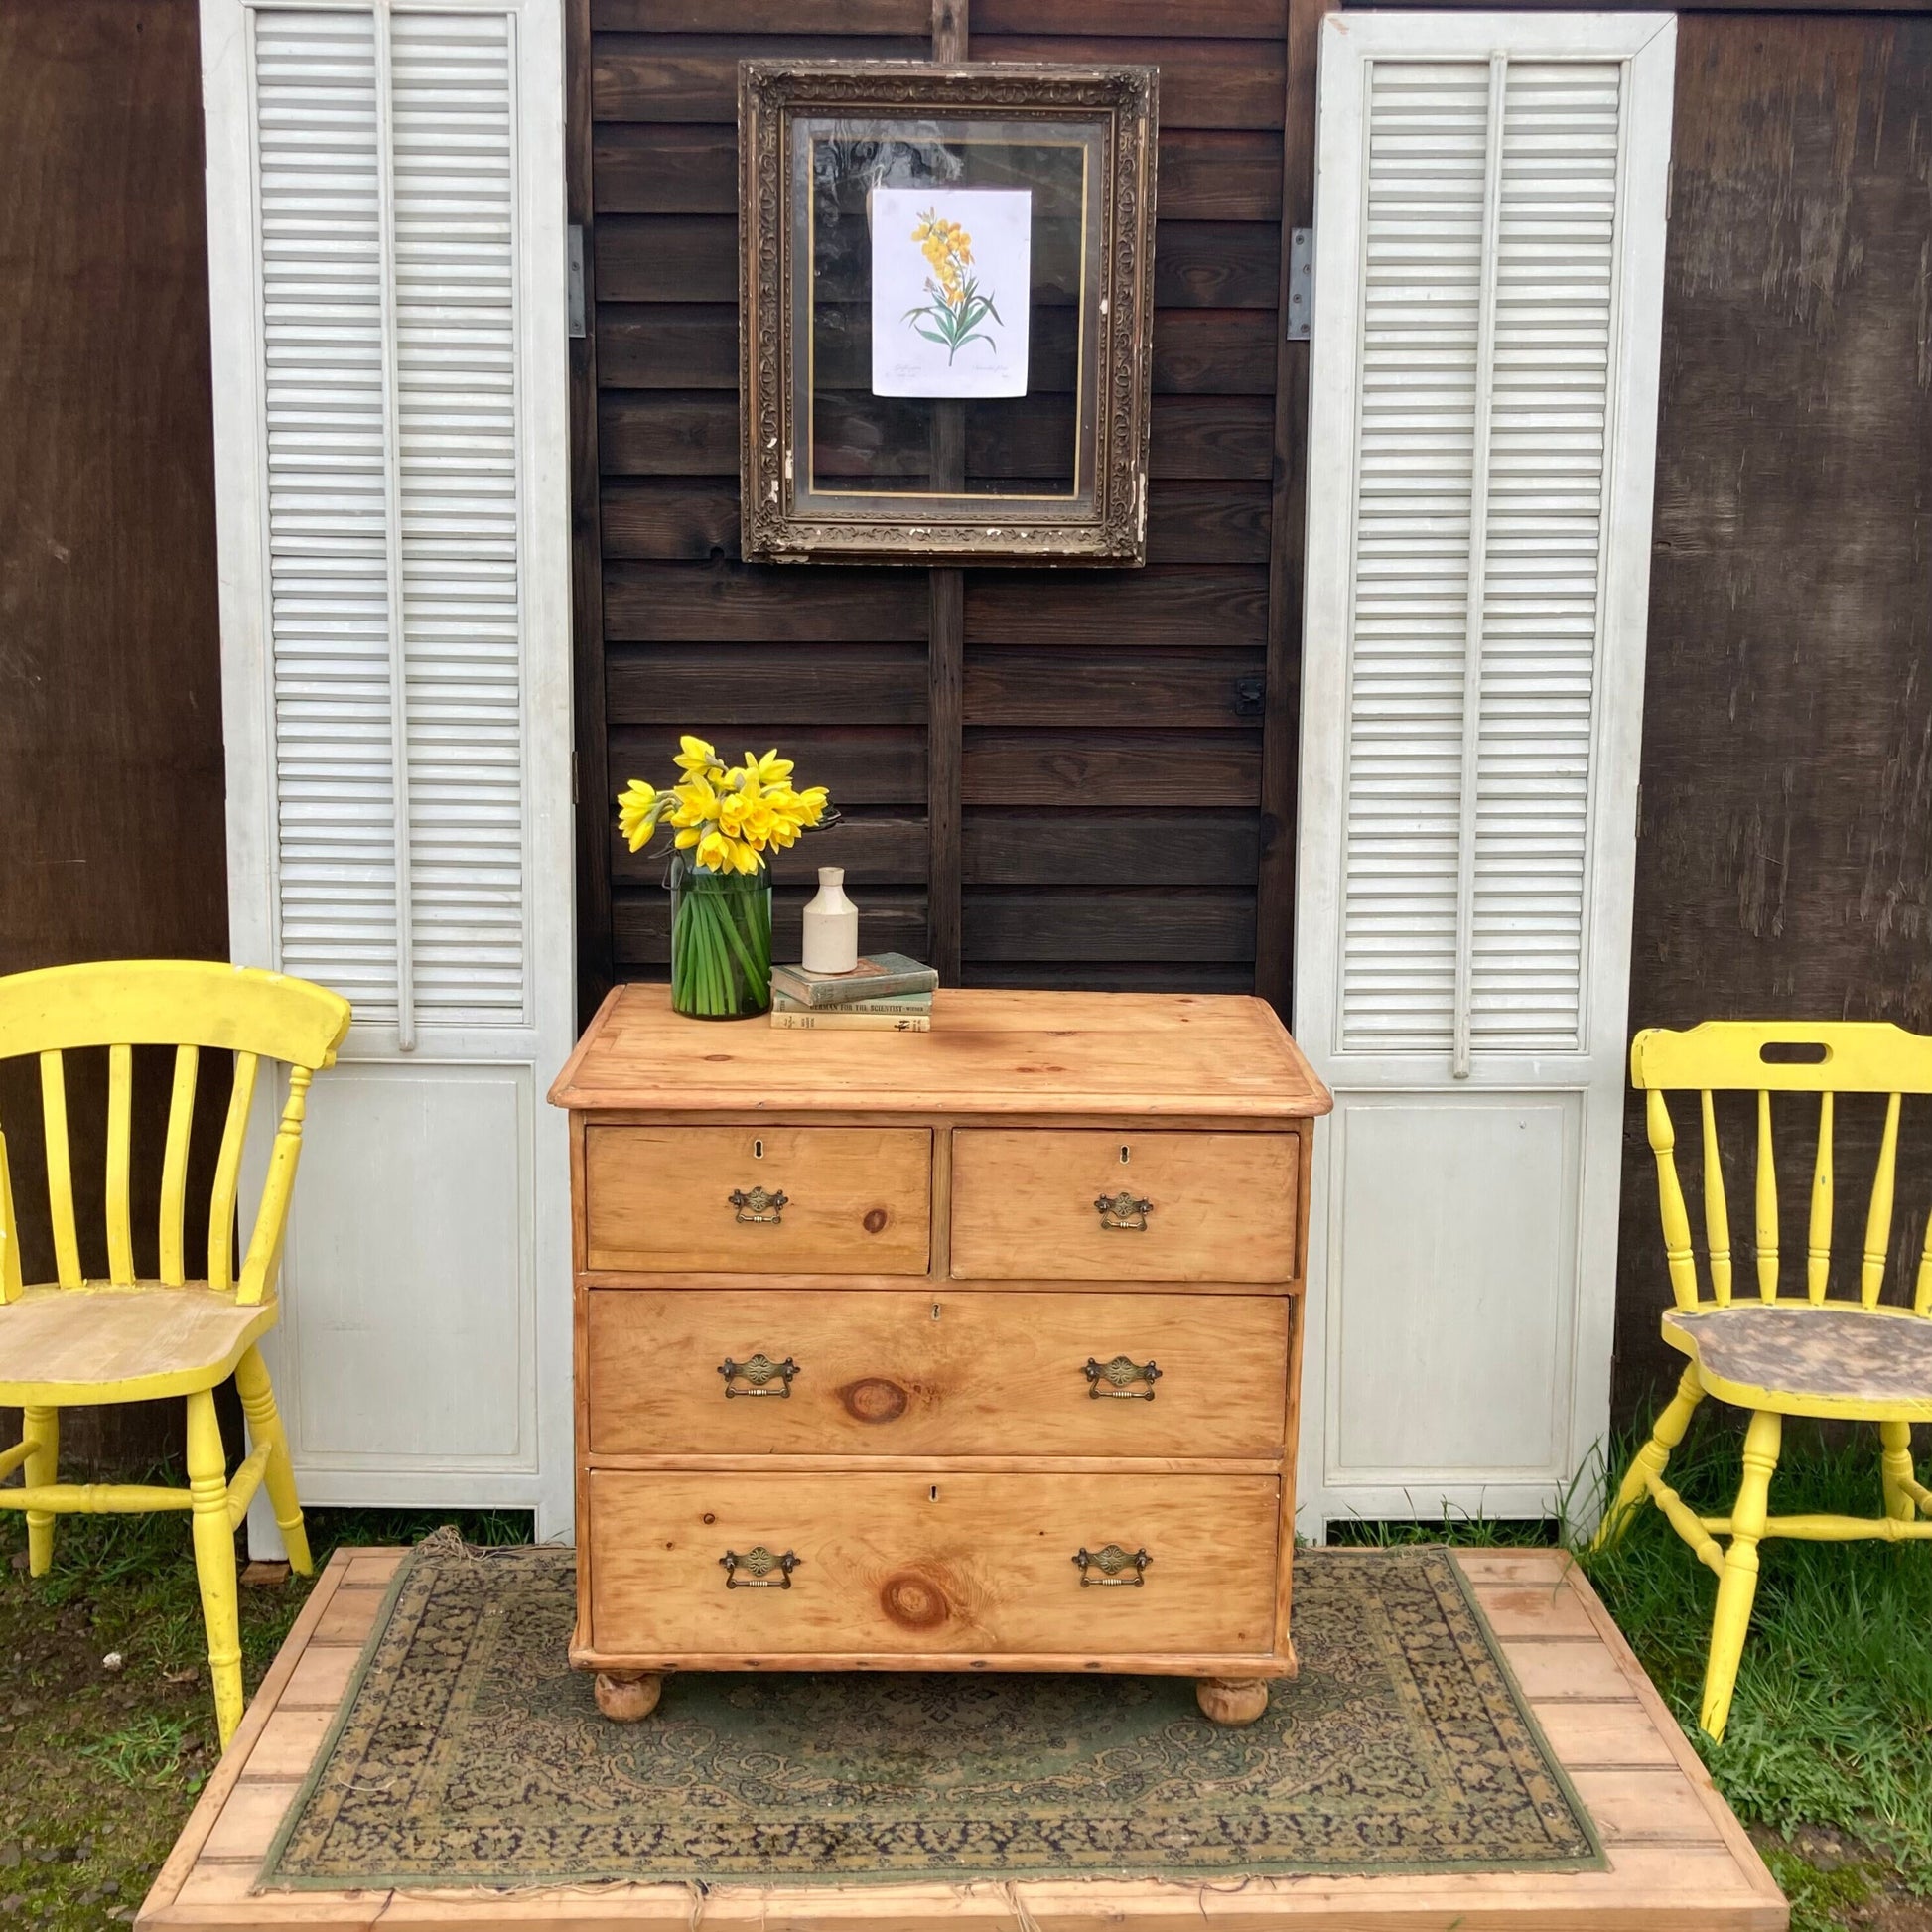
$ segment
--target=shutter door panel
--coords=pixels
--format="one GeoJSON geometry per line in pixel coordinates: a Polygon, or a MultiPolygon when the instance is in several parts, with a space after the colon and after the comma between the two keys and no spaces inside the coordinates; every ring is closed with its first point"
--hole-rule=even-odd
{"type": "Polygon", "coordinates": [[[1341,1517],[1552,1514],[1607,1428],[1630,928],[1674,42],[1669,15],[1372,9],[1331,15],[1321,26],[1294,1031],[1336,1102],[1313,1154],[1301,1475],[1305,1530],[1341,1517]]]}
{"type": "Polygon", "coordinates": [[[366,13],[263,13],[254,34],[266,407],[267,505],[282,969],[336,987],[364,1015],[395,1006],[396,902],[384,409],[381,181],[375,21],[366,13]]]}

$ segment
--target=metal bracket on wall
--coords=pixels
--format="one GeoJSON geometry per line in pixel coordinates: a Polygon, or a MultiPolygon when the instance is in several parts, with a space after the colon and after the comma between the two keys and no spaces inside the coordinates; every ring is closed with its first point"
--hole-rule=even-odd
{"type": "Polygon", "coordinates": [[[567,298],[568,334],[571,339],[583,339],[587,336],[585,278],[584,231],[582,224],[570,223],[567,229],[567,298]]]}
{"type": "Polygon", "coordinates": [[[1311,339],[1312,308],[1312,262],[1313,230],[1308,227],[1297,227],[1291,230],[1286,323],[1286,341],[1306,341],[1311,339]]]}

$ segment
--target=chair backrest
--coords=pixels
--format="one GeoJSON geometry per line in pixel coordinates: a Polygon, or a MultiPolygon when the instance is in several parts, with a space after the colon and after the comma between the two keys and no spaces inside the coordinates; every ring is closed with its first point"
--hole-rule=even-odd
{"type": "MultiPolygon", "coordinates": [[[[1717,1092],[1753,1091],[1758,1095],[1754,1232],[1759,1299],[1779,1299],[1779,1223],[1771,1097],[1775,1093],[1816,1093],[1820,1098],[1806,1249],[1806,1301],[1824,1302],[1829,1282],[1835,1187],[1833,1149],[1837,1095],[1884,1095],[1884,1122],[1866,1213],[1861,1265],[1860,1302],[1867,1308],[1877,1305],[1890,1246],[1902,1095],[1932,1095],[1932,1040],[1886,1023],[1708,1022],[1688,1031],[1645,1030],[1634,1037],[1631,1052],[1632,1084],[1647,1091],[1647,1129],[1657,1166],[1660,1203],[1674,1299],[1681,1309],[1696,1308],[1701,1298],[1688,1211],[1676,1169],[1674,1127],[1664,1090],[1695,1090],[1702,1099],[1704,1219],[1713,1305],[1727,1305],[1732,1295],[1731,1242],[1714,1099],[1717,1092]]],[[[1929,1219],[1912,1305],[1920,1315],[1932,1314],[1932,1224],[1929,1219]]]]}
{"type": "MultiPolygon", "coordinates": [[[[312,1075],[331,1064],[351,1021],[349,1003],[317,984],[264,971],[200,961],[108,961],[0,977],[0,1060],[31,1054],[39,1058],[49,1199],[59,1282],[64,1289],[82,1286],[68,1128],[66,1052],[105,1047],[108,1064],[105,1212],[110,1283],[134,1283],[130,1200],[134,1046],[173,1045],[176,1050],[160,1193],[159,1272],[163,1284],[184,1283],[184,1220],[190,1135],[202,1049],[228,1050],[234,1054],[233,1084],[214,1173],[208,1225],[208,1282],[249,1304],[274,1289],[312,1075]],[[236,1279],[233,1234],[243,1144],[261,1061],[288,1064],[289,1085],[248,1246],[236,1279]]],[[[15,1213],[4,1143],[0,1138],[0,1300],[16,1300],[22,1291],[15,1213]]]]}

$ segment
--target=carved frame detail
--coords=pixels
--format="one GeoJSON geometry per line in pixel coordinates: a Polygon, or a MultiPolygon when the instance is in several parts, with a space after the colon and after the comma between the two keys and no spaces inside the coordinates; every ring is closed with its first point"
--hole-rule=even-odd
{"type": "Polygon", "coordinates": [[[916,565],[1078,562],[1115,566],[1144,564],[1151,393],[1158,69],[1140,67],[748,61],[739,66],[741,504],[743,556],[755,562],[866,562],[916,565]],[[793,508],[792,281],[788,120],[800,113],[1037,120],[1104,119],[1105,181],[1099,208],[1103,285],[1090,299],[1100,302],[1092,470],[1095,501],[1084,517],[1034,521],[1004,514],[998,497],[909,498],[896,515],[889,496],[867,517],[796,514],[793,508]]]}

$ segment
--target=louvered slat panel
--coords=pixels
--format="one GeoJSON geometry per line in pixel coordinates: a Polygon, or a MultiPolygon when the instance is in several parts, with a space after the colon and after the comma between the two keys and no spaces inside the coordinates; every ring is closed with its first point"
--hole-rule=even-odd
{"type": "Polygon", "coordinates": [[[1370,69],[1367,187],[1341,971],[1341,1038],[1347,1047],[1435,1046],[1449,1043],[1453,1010],[1463,671],[1489,79],[1486,63],[1385,63],[1370,69]]]}
{"type": "Polygon", "coordinates": [[[1476,1051],[1576,1048],[1580,1042],[1607,406],[1610,363],[1621,76],[1618,65],[1510,63],[1505,81],[1496,270],[1496,328],[1484,569],[1472,920],[1471,1040],[1476,1051]]]}
{"type": "Polygon", "coordinates": [[[396,336],[413,961],[416,1007],[425,1019],[500,1018],[524,1007],[526,982],[515,354],[512,45],[502,14],[396,13],[391,30],[396,336]]]}
{"type": "Polygon", "coordinates": [[[281,966],[339,989],[364,1014],[395,1006],[396,926],[384,452],[379,114],[375,23],[367,13],[263,11],[255,17],[256,127],[266,402],[267,504],[281,966]]]}

